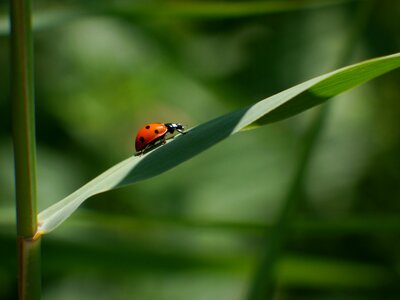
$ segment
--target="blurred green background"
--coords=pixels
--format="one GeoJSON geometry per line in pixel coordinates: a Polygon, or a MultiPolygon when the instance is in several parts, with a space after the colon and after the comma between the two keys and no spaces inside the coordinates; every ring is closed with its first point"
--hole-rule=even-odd
{"type": "MultiPolygon", "coordinates": [[[[153,1],[54,1],[36,0],[34,4],[36,125],[37,141],[39,210],[44,209],[67,195],[109,167],[133,153],[135,132],[146,122],[180,122],[192,127],[219,115],[252,103],[306,80],[336,68],[358,10],[366,1],[273,1],[280,4],[271,12],[258,2],[224,2],[220,6],[199,2],[153,1]],[[238,10],[228,9],[239,3],[247,3],[238,10]]],[[[288,191],[305,132],[318,108],[290,119],[236,135],[192,160],[160,176],[129,187],[92,197],[67,222],[42,240],[43,299],[153,299],[157,300],[182,299],[246,299],[270,228],[288,191]]],[[[306,178],[305,191],[290,225],[290,234],[278,263],[276,299],[400,299],[400,71],[395,71],[334,99],[306,178]]],[[[0,1],[0,299],[16,299],[16,241],[9,80],[8,7],[6,1],[0,1]]],[[[398,52],[400,47],[400,1],[376,1],[364,30],[359,35],[347,63],[398,52]]]]}

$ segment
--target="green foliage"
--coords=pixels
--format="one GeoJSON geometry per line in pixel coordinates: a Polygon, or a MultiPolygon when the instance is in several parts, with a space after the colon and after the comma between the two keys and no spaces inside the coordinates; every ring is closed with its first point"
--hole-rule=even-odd
{"type": "MultiPolygon", "coordinates": [[[[43,281],[42,299],[78,300],[103,299],[185,300],[266,298],[295,299],[394,299],[399,293],[399,219],[400,138],[399,71],[387,72],[398,65],[398,56],[383,56],[398,52],[400,6],[390,1],[318,1],[154,1],[150,2],[116,1],[36,0],[33,9],[37,155],[38,206],[44,231],[62,223],[57,229],[31,245],[29,239],[24,239],[25,261],[33,270],[41,265],[43,277],[37,276],[31,282],[34,289],[43,281]],[[135,133],[144,123],[153,122],[183,122],[191,131],[140,157],[132,157],[135,133]],[[360,61],[361,63],[330,73],[326,72],[360,61]],[[40,263],[40,243],[43,258],[40,263]]],[[[0,299],[15,299],[17,282],[13,156],[11,132],[11,92],[8,86],[10,65],[9,10],[5,3],[0,5],[0,162],[0,299]]],[[[30,224],[34,215],[21,221],[30,224]]]]}
{"type": "Polygon", "coordinates": [[[34,113],[33,48],[31,24],[31,1],[11,1],[11,39],[11,80],[13,138],[14,148],[16,204],[18,252],[18,293],[19,299],[41,299],[41,289],[40,240],[31,240],[37,230],[37,207],[36,158],[36,147],[34,113]]]}
{"type": "Polygon", "coordinates": [[[84,201],[93,195],[153,177],[189,159],[219,142],[227,137],[236,133],[260,119],[264,122],[276,121],[293,115],[325,101],[329,98],[345,91],[393,69],[400,67],[400,53],[364,62],[317,77],[259,102],[249,107],[232,112],[200,125],[190,130],[187,134],[179,136],[173,142],[142,156],[134,156],[116,165],[87,184],[69,196],[40,213],[38,233],[42,234],[50,232],[70,216],[80,205],[84,201]]]}

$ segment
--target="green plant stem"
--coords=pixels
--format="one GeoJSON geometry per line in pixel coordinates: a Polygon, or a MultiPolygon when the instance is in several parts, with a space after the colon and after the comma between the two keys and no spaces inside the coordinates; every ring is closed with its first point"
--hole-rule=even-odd
{"type": "Polygon", "coordinates": [[[18,237],[18,258],[19,262],[18,279],[18,289],[19,299],[24,300],[32,299],[34,300],[41,299],[41,240],[39,239],[35,240],[22,237],[18,237]]]}
{"type": "Polygon", "coordinates": [[[291,184],[282,209],[271,231],[267,232],[266,240],[267,242],[260,263],[259,268],[254,279],[249,295],[249,299],[255,300],[262,299],[271,299],[274,293],[276,268],[280,254],[283,250],[284,244],[289,234],[291,225],[291,217],[302,194],[306,172],[311,158],[318,140],[319,135],[321,134],[328,110],[325,104],[320,112],[316,117],[314,121],[310,126],[304,140],[304,146],[300,156],[299,163],[295,169],[295,173],[292,180],[291,184]]]}
{"type": "Polygon", "coordinates": [[[16,200],[18,247],[18,256],[19,270],[18,279],[19,299],[40,299],[40,283],[41,279],[40,260],[40,240],[34,240],[33,238],[37,230],[36,178],[36,150],[34,119],[33,66],[33,46],[31,26],[31,4],[29,0],[12,0],[10,4],[11,22],[11,82],[12,104],[13,134],[15,169],[16,200]]]}
{"type": "MultiPolygon", "coordinates": [[[[295,169],[294,176],[289,187],[283,206],[271,231],[266,233],[266,239],[267,243],[264,248],[260,263],[249,291],[248,298],[250,300],[272,299],[274,295],[276,284],[276,269],[277,263],[284,249],[284,245],[290,233],[291,221],[294,211],[301,202],[304,195],[304,184],[310,162],[317,145],[325,123],[330,110],[330,105],[328,103],[323,105],[305,134],[304,145],[299,157],[299,162],[295,169]]],[[[347,62],[350,58],[359,36],[361,32],[365,27],[373,7],[374,1],[364,1],[360,6],[352,28],[346,38],[343,49],[339,54],[336,63],[338,66],[347,62]]]]}

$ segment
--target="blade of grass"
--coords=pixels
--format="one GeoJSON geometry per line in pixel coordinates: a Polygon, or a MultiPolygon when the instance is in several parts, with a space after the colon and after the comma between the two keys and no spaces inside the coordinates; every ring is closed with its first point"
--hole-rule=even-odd
{"type": "MultiPolygon", "coordinates": [[[[64,5],[60,8],[50,6],[45,3],[40,6],[40,11],[34,12],[34,17],[33,30],[40,30],[53,28],[83,17],[87,17],[98,14],[128,17],[173,17],[210,19],[219,18],[238,18],[276,13],[281,13],[309,9],[316,9],[356,1],[354,0],[327,0],[323,1],[317,0],[296,1],[290,0],[284,0],[280,1],[252,1],[226,2],[213,1],[199,2],[158,2],[154,4],[148,3],[142,4],[127,2],[128,1],[116,3],[108,1],[96,1],[96,7],[89,1],[82,1],[69,6],[64,5]]],[[[0,36],[9,34],[8,16],[4,15],[0,15],[0,36]]]]}
{"type": "Polygon", "coordinates": [[[178,136],[167,144],[139,157],[133,156],[117,164],[70,195],[46,209],[39,214],[39,227],[36,235],[47,233],[53,230],[72,214],[86,199],[96,194],[144,180],[160,174],[176,166],[206,150],[229,136],[238,132],[260,119],[266,120],[270,123],[293,115],[324,102],[331,97],[350,89],[400,66],[400,53],[366,61],[325,74],[300,84],[261,101],[249,107],[243,108],[202,124],[190,130],[187,134],[178,136]],[[288,111],[278,109],[285,105],[288,111]]]}
{"type": "MultiPolygon", "coordinates": [[[[303,143],[303,149],[300,153],[298,166],[296,168],[292,182],[289,186],[287,196],[285,197],[283,207],[271,231],[265,233],[267,243],[264,247],[260,265],[257,270],[250,288],[248,298],[249,300],[272,299],[275,291],[276,283],[276,267],[284,249],[284,245],[290,234],[290,223],[296,208],[300,203],[303,198],[305,180],[311,160],[318,144],[319,138],[323,131],[326,120],[330,110],[330,103],[326,103],[320,110],[306,133],[303,143]]],[[[344,44],[345,45],[338,57],[337,61],[337,65],[343,64],[349,59],[360,34],[362,30],[366,25],[374,4],[372,0],[360,4],[356,18],[344,44]]],[[[330,85],[331,91],[327,90],[323,91],[324,87],[317,93],[329,97],[331,92],[337,89],[341,89],[345,82],[341,82],[340,84],[330,85]]]]}
{"type": "MultiPolygon", "coordinates": [[[[270,231],[274,228],[272,223],[254,222],[233,222],[209,220],[181,218],[166,216],[136,216],[95,212],[82,209],[76,213],[76,217],[64,226],[72,230],[83,230],[83,228],[90,230],[109,230],[113,232],[117,232],[122,235],[129,233],[139,232],[144,229],[157,232],[164,231],[168,232],[177,229],[197,229],[212,231],[221,231],[228,232],[239,235],[246,235],[265,236],[265,231],[270,231]]],[[[356,234],[361,235],[371,236],[382,233],[396,234],[400,233],[400,219],[395,215],[390,216],[370,215],[360,215],[350,217],[326,220],[303,218],[298,217],[292,220],[289,225],[289,230],[295,234],[319,236],[343,236],[356,234]]]]}
{"type": "Polygon", "coordinates": [[[12,0],[10,9],[11,21],[11,81],[12,103],[13,134],[15,169],[17,226],[18,244],[18,261],[19,265],[18,284],[20,299],[40,299],[41,282],[40,259],[40,240],[32,240],[37,228],[36,183],[36,150],[34,120],[33,77],[33,46],[31,28],[31,4],[29,0],[12,0]]]}
{"type": "MultiPolygon", "coordinates": [[[[85,227],[82,234],[75,235],[74,232],[60,232],[46,239],[46,246],[43,250],[46,259],[43,263],[43,269],[56,278],[63,277],[65,273],[80,274],[92,274],[101,278],[108,277],[111,271],[115,278],[130,276],[137,276],[138,272],[153,273],[164,272],[200,272],[224,274],[230,276],[239,274],[241,279],[248,274],[253,260],[252,252],[234,248],[228,255],[222,251],[199,251],[199,249],[185,247],[185,243],[171,246],[172,240],[164,240],[160,243],[127,243],[126,238],[129,234],[119,236],[115,234],[105,235],[100,239],[96,238],[96,230],[88,231],[85,227]],[[80,236],[79,243],[75,238],[80,236]]],[[[306,256],[302,253],[293,252],[286,254],[277,266],[280,279],[280,283],[288,287],[300,287],[313,289],[346,290],[362,289],[367,292],[394,286],[398,281],[398,277],[395,271],[388,266],[383,266],[375,262],[338,258],[327,256],[306,256]]],[[[0,242],[5,256],[12,256],[15,242],[12,238],[1,237],[0,242]]],[[[13,266],[13,262],[7,260],[0,268],[0,280],[3,274],[8,274],[13,266]]]]}
{"type": "MultiPolygon", "coordinates": [[[[130,232],[141,231],[143,228],[151,230],[156,229],[158,233],[161,230],[169,231],[175,228],[182,229],[189,228],[213,231],[225,231],[240,235],[248,235],[265,236],[265,231],[271,231],[273,227],[271,222],[266,223],[258,221],[250,222],[229,222],[225,221],[185,218],[166,216],[137,216],[105,213],[101,213],[97,211],[89,211],[82,209],[76,213],[74,218],[67,223],[65,227],[71,230],[78,230],[82,231],[84,227],[89,230],[110,230],[113,232],[117,232],[122,235],[130,232]]],[[[400,219],[395,214],[391,215],[370,215],[368,214],[327,220],[307,217],[295,217],[290,223],[290,232],[294,234],[299,234],[311,236],[343,236],[356,234],[366,236],[380,234],[384,233],[389,234],[400,234],[400,219]]],[[[9,209],[5,209],[0,212],[0,231],[5,236],[9,235],[15,225],[11,217],[9,209]]]]}
{"type": "Polygon", "coordinates": [[[297,11],[303,9],[312,9],[341,4],[355,0],[336,0],[318,1],[314,0],[296,1],[291,1],[285,0],[283,1],[243,1],[233,2],[211,1],[204,1],[186,2],[182,1],[174,2],[165,2],[157,3],[157,7],[147,4],[125,3],[113,5],[105,4],[104,9],[106,13],[111,11],[116,14],[130,16],[136,15],[141,16],[168,17],[203,18],[233,18],[253,16],[293,11],[297,11]]]}

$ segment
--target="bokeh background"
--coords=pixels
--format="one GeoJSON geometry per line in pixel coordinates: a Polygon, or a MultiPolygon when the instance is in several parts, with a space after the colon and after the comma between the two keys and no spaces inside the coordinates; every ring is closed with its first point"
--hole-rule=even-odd
{"type": "MultiPolygon", "coordinates": [[[[120,160],[133,154],[135,132],[146,122],[180,122],[192,127],[219,115],[260,100],[301,82],[339,67],[342,55],[360,7],[368,1],[284,1],[272,12],[250,1],[238,11],[228,9],[235,1],[223,2],[222,6],[204,5],[211,2],[141,1],[56,1],[36,0],[34,4],[36,125],[37,141],[39,210],[61,199],[120,160]]],[[[238,134],[182,165],[155,178],[118,190],[91,197],[74,215],[42,241],[43,299],[140,299],[245,300],[271,227],[288,192],[305,133],[318,108],[290,119],[238,134]]],[[[305,180],[305,191],[291,223],[289,236],[279,257],[276,275],[276,299],[400,299],[400,71],[394,71],[333,100],[305,180]]],[[[16,299],[16,243],[12,141],[10,116],[8,10],[7,1],[0,1],[0,299],[16,299]]],[[[346,58],[346,64],[397,52],[400,48],[400,1],[376,1],[346,58]]]]}

